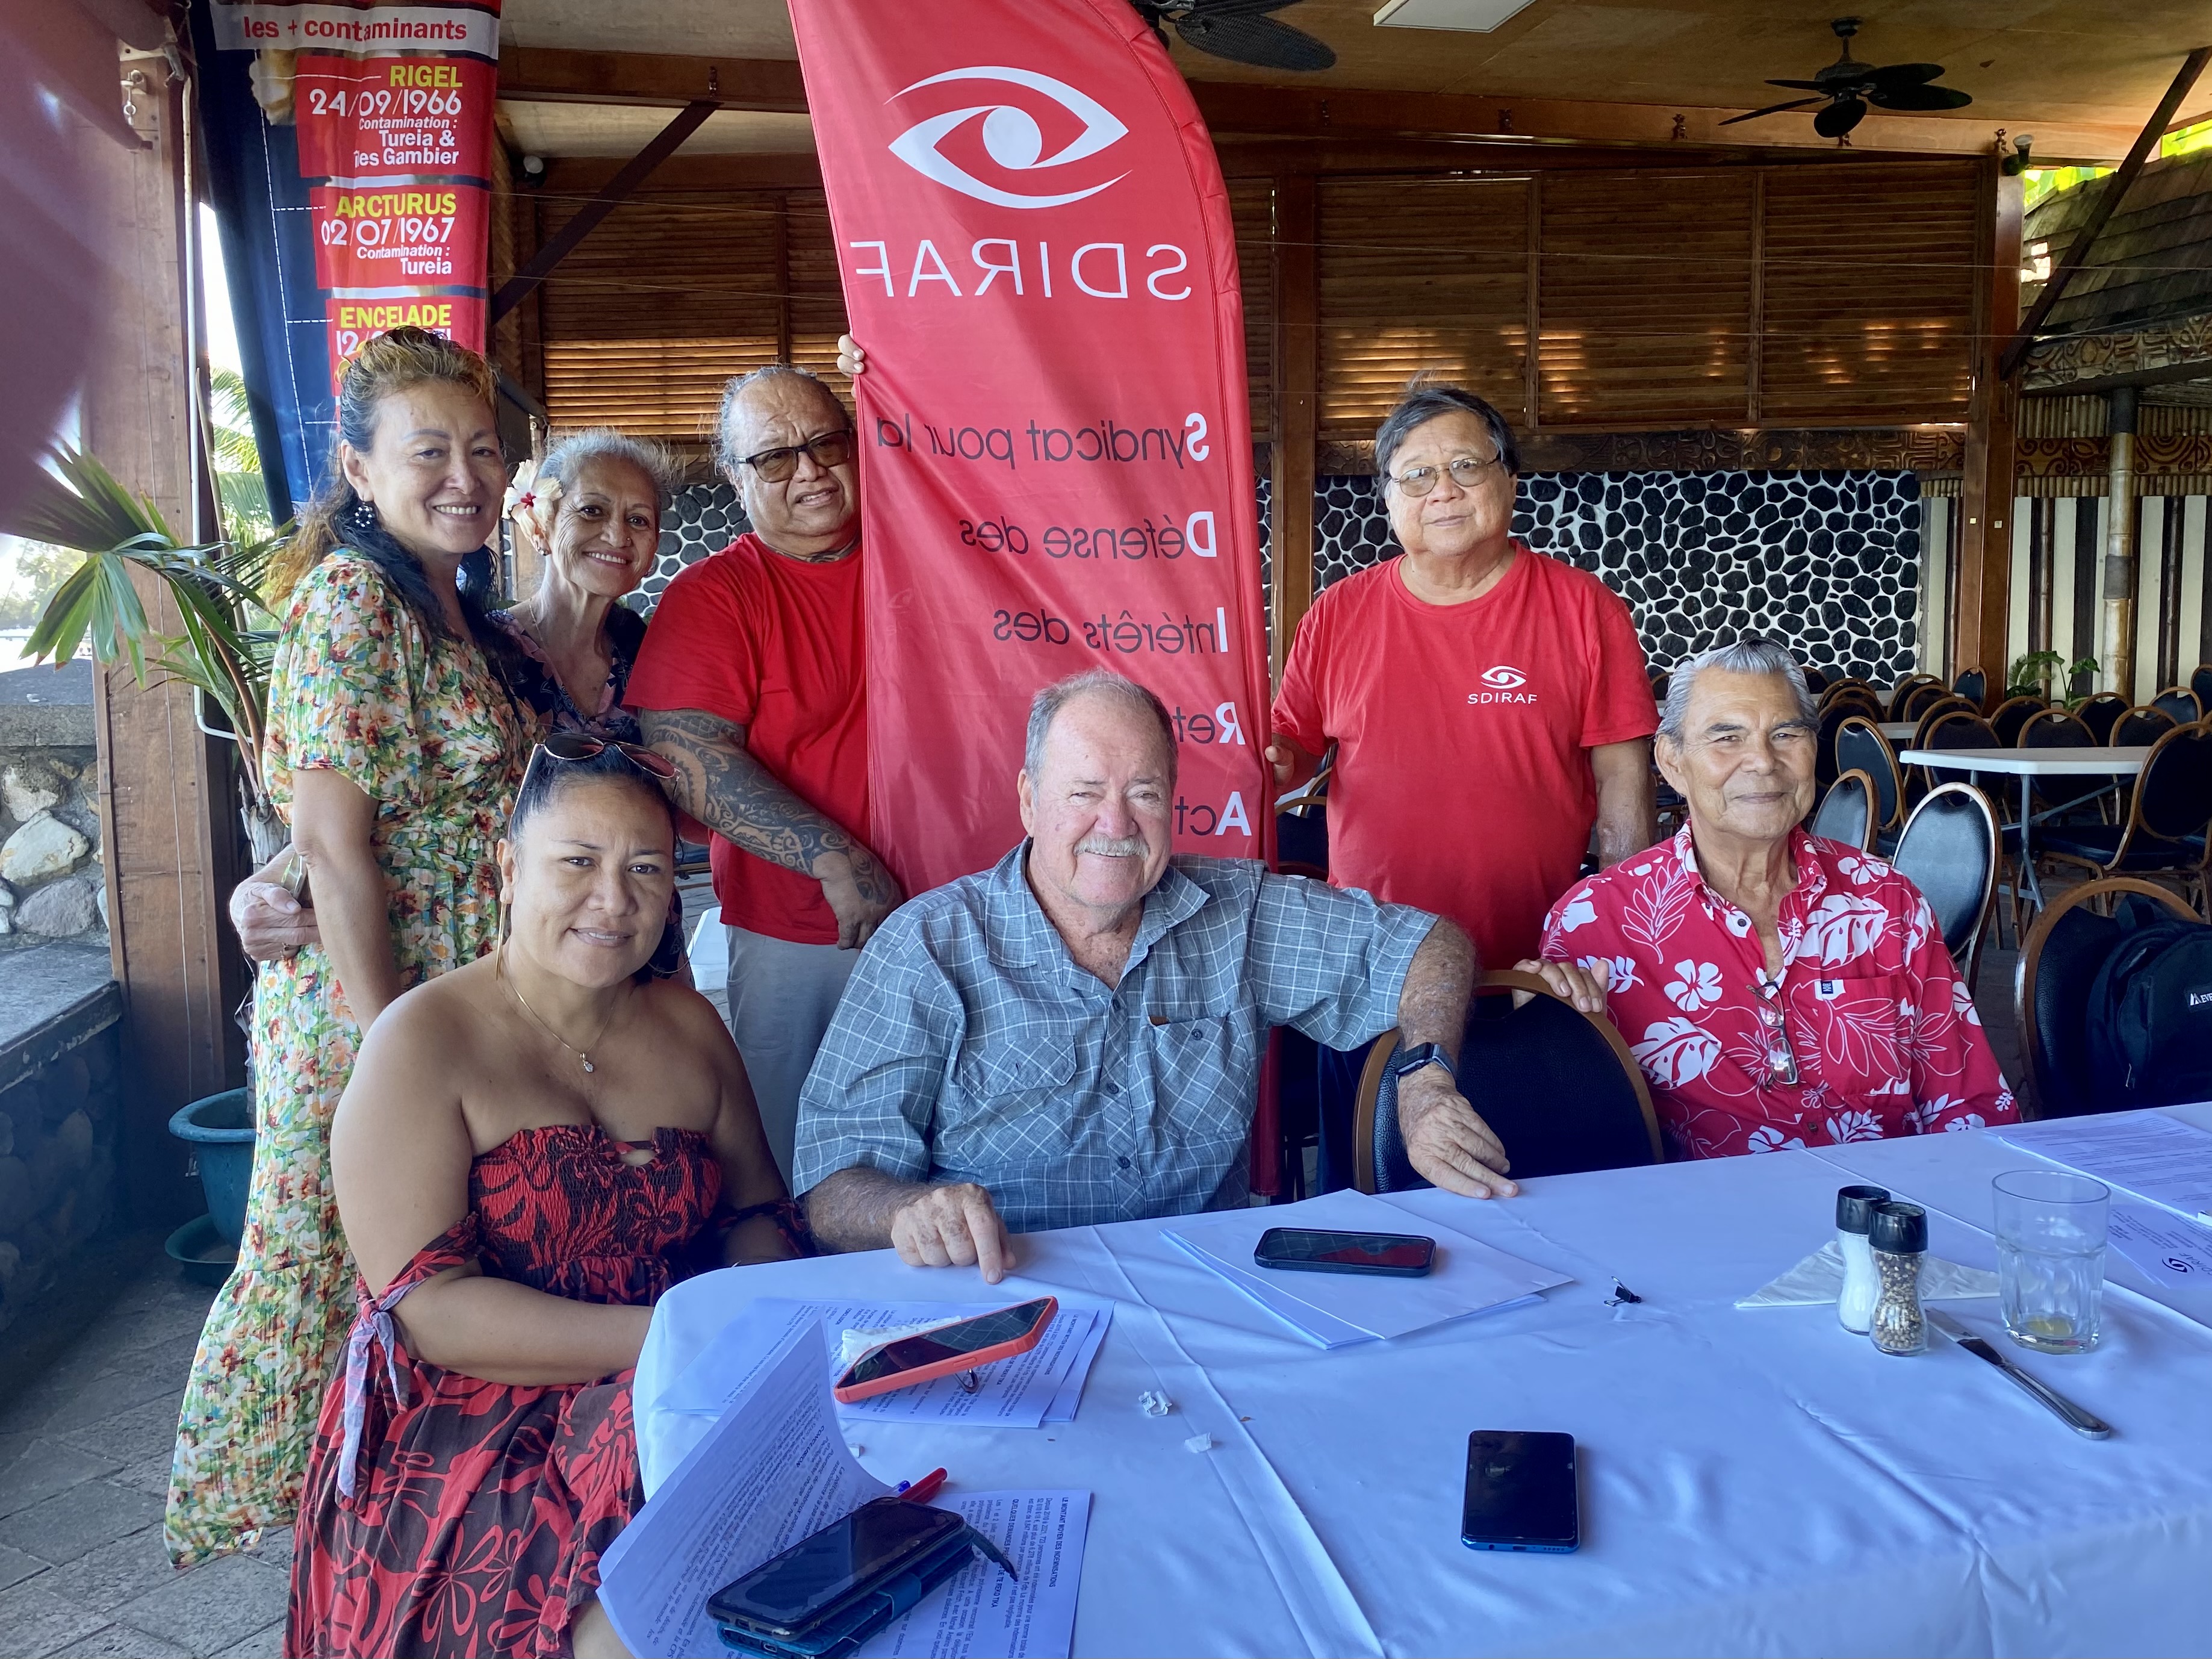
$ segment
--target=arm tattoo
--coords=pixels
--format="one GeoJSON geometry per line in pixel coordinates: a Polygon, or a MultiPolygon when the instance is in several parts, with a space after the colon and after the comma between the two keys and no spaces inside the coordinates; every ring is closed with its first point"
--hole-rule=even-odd
{"type": "Polygon", "coordinates": [[[799,798],[744,747],[744,727],[698,710],[641,711],[640,719],[646,741],[678,768],[669,791],[684,810],[739,848],[777,865],[812,876],[815,860],[828,853],[846,855],[864,896],[873,897],[884,884],[884,872],[855,836],[799,798]]]}
{"type": "Polygon", "coordinates": [[[855,1164],[827,1176],[807,1193],[804,1200],[810,1228],[818,1242],[835,1251],[879,1249],[890,1246],[891,1215],[900,1203],[922,1189],[925,1183],[909,1183],[866,1164],[855,1164]]]}

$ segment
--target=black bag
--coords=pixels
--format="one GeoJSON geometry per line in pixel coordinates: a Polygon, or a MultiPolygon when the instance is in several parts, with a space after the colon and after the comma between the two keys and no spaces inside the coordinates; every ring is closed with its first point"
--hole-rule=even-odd
{"type": "Polygon", "coordinates": [[[2100,1109],[2148,1108],[2212,1099],[2212,926],[2173,916],[2138,895],[2124,896],[2114,917],[2122,931],[2090,988],[2085,1035],[2092,1091],[2100,1109]]]}

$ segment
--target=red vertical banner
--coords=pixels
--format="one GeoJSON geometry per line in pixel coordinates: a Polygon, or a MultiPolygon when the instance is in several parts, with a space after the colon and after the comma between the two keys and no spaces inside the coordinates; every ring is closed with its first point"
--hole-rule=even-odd
{"type": "Polygon", "coordinates": [[[496,163],[493,127],[499,0],[381,0],[338,5],[313,0],[211,0],[218,46],[257,52],[256,92],[270,122],[295,125],[301,177],[319,181],[309,192],[318,287],[324,292],[332,376],[368,334],[405,322],[431,328],[480,351],[485,342],[490,167],[496,163]]]}
{"type": "Polygon", "coordinates": [[[1272,795],[1264,766],[1268,690],[1240,295],[1229,205],[1209,136],[1168,56],[1123,0],[945,0],[923,8],[862,0],[790,0],[853,331],[870,356],[856,389],[863,455],[872,805],[871,840],[912,892],[989,866],[1020,837],[1014,791],[1029,700],[1042,684],[1099,665],[1148,685],[1170,709],[1179,738],[1176,849],[1240,858],[1264,856],[1272,832],[1272,795]]]}

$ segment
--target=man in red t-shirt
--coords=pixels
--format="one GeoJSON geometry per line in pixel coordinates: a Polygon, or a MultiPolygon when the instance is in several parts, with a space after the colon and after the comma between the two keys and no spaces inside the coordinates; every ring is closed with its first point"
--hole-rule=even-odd
{"type": "MultiPolygon", "coordinates": [[[[1519,460],[1509,426],[1488,403],[1455,386],[1416,384],[1377,429],[1376,467],[1394,533],[1405,552],[1328,587],[1300,623],[1274,704],[1270,757],[1279,787],[1302,784],[1332,742],[1338,749],[1327,803],[1330,881],[1449,917],[1470,934],[1484,969],[1536,963],[1546,910],[1575,879],[1595,826],[1600,865],[1609,865],[1650,844],[1653,832],[1650,737],[1658,723],[1642,650],[1626,604],[1593,576],[1535,552],[1510,534],[1519,460]]],[[[1356,1083],[1356,1072],[1323,1054],[1324,1157],[1331,1106],[1356,1083]]]]}
{"type": "Polygon", "coordinates": [[[718,422],[718,455],[752,526],[731,546],[678,574],[662,595],[627,688],[648,743],[678,765],[679,804],[716,833],[711,851],[714,891],[729,932],[731,1022],[779,1165],[789,1178],[799,1093],[862,945],[903,896],[887,868],[861,841],[868,799],[857,446],[845,410],[824,383],[803,370],[779,363],[732,381],[718,422]]]}

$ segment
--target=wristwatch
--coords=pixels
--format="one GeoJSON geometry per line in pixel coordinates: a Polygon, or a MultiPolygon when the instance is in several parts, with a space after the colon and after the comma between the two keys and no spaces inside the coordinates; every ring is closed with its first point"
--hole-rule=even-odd
{"type": "Polygon", "coordinates": [[[1389,1062],[1389,1069],[1394,1076],[1402,1079],[1432,1064],[1442,1066],[1456,1082],[1456,1072],[1451,1060],[1441,1046],[1432,1042],[1420,1044],[1399,1051],[1389,1062]]]}

